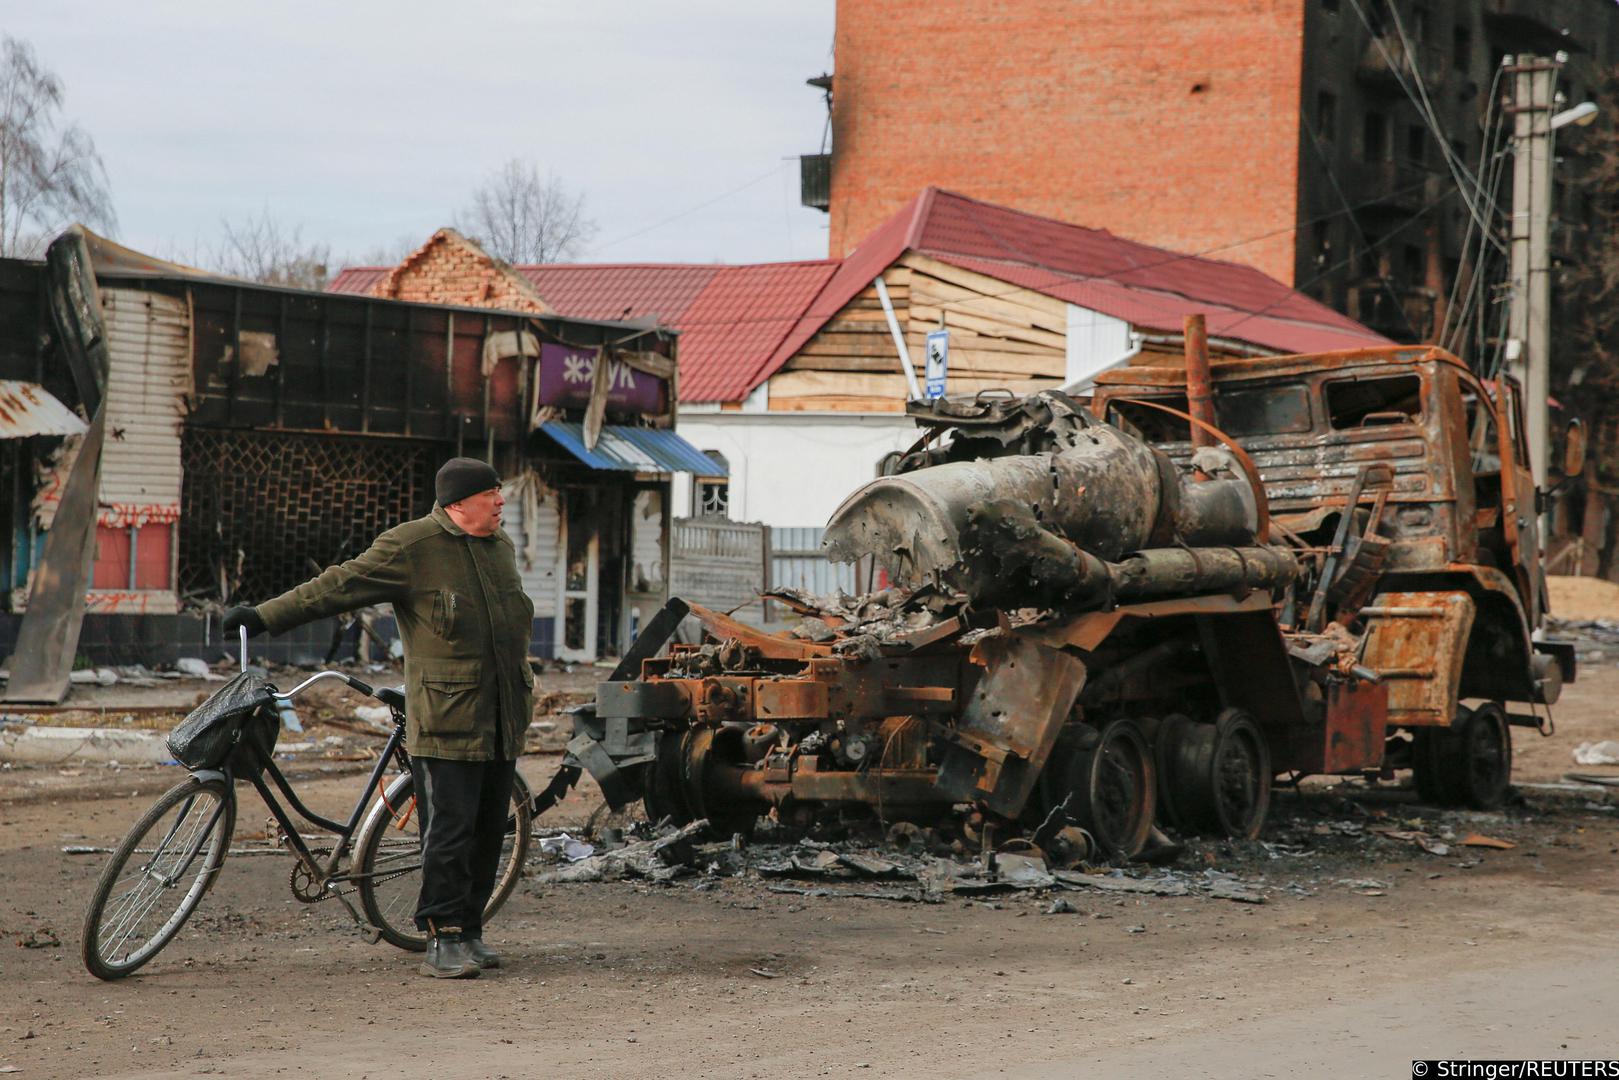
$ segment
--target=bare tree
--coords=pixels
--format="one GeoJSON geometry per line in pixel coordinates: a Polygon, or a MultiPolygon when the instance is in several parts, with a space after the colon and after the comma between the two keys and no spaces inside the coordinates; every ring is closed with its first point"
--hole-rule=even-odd
{"type": "Polygon", "coordinates": [[[331,264],[330,245],[303,241],[301,225],[289,225],[274,217],[266,206],[257,216],[249,216],[237,221],[222,220],[222,240],[207,260],[211,269],[260,283],[315,290],[325,288],[331,264]]]}
{"type": "Polygon", "coordinates": [[[75,124],[63,124],[60,115],[65,92],[58,76],[42,67],[31,44],[7,35],[0,37],[0,256],[36,257],[56,233],[75,220],[109,233],[117,227],[105,171],[91,137],[75,124]]]}
{"type": "Polygon", "coordinates": [[[458,226],[494,256],[510,263],[550,263],[578,257],[598,229],[596,223],[585,215],[585,195],[572,191],[553,173],[542,174],[534,163],[513,159],[487,177],[475,193],[458,226]]]}

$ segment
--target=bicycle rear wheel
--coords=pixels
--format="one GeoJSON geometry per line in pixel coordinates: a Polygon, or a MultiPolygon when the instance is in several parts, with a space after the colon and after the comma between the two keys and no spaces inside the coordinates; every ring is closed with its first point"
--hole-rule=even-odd
{"type": "Polygon", "coordinates": [[[125,977],[149,961],[177,934],[215,880],[231,842],[236,806],[232,788],[225,779],[189,777],[166,792],[143,816],[114,851],[99,880],[84,921],[81,954],[88,972],[104,981],[125,977]]]}
{"type": "MultiPolygon", "coordinates": [[[[395,779],[368,815],[356,846],[352,875],[356,879],[362,908],[372,924],[387,942],[408,951],[425,951],[428,936],[413,923],[421,886],[421,842],[412,775],[405,773],[395,779]]],[[[532,795],[520,774],[513,779],[510,810],[495,888],[484,911],[485,922],[492,918],[516,888],[530,840],[532,795]]]]}

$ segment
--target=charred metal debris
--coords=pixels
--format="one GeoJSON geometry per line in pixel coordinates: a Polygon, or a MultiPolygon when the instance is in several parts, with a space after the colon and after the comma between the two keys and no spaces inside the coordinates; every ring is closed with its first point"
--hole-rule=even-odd
{"type": "Polygon", "coordinates": [[[1413,767],[1422,797],[1445,805],[1500,806],[1510,777],[1509,723],[1534,723],[1572,673],[1572,649],[1530,638],[1540,619],[1532,520],[1516,510],[1535,498],[1506,438],[1516,399],[1493,396],[1441,350],[1382,350],[1233,362],[1191,381],[1184,370],[1133,369],[1104,376],[1088,406],[1058,392],[910,405],[923,435],[885,474],[854,492],[830,518],[825,543],[834,559],[875,561],[887,584],[859,597],[769,593],[801,619],[789,632],[769,633],[692,605],[703,639],[656,656],[667,636],[645,641],[577,716],[571,759],[592,772],[615,807],[643,798],[650,818],[744,833],[763,815],[790,827],[861,816],[889,824],[974,819],[985,853],[1022,834],[1046,843],[1067,829],[1105,858],[1134,858],[1166,829],[1251,839],[1263,829],[1273,778],[1320,773],[1392,778],[1395,767],[1413,767]],[[1187,381],[1211,383],[1187,403],[1187,381]]]}

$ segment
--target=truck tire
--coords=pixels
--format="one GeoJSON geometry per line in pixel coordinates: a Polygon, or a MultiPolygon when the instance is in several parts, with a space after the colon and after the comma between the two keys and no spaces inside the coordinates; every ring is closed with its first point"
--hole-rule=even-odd
{"type": "Polygon", "coordinates": [[[1268,743],[1256,721],[1245,710],[1230,708],[1222,711],[1213,724],[1196,724],[1184,730],[1171,757],[1173,773],[1168,785],[1173,789],[1174,809],[1183,826],[1205,833],[1239,839],[1255,839],[1262,832],[1270,800],[1272,774],[1268,743]]]}
{"type": "Polygon", "coordinates": [[[1075,822],[1091,834],[1100,850],[1113,857],[1132,858],[1144,848],[1153,824],[1156,801],[1155,771],[1151,752],[1139,727],[1131,720],[1119,718],[1102,727],[1085,729],[1068,760],[1065,787],[1076,794],[1070,805],[1075,822]]]}
{"type": "Polygon", "coordinates": [[[1504,709],[1499,703],[1489,702],[1471,710],[1459,706],[1457,721],[1447,730],[1433,730],[1430,736],[1432,781],[1440,805],[1494,810],[1503,804],[1509,791],[1512,762],[1511,736],[1504,709]]]}

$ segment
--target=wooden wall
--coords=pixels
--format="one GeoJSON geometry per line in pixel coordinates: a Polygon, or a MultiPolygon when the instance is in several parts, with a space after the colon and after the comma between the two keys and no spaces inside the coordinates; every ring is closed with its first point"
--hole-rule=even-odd
{"type": "MultiPolygon", "coordinates": [[[[1062,384],[1066,366],[1066,302],[1015,287],[1002,280],[956,268],[923,255],[908,252],[884,277],[920,383],[926,334],[942,325],[951,330],[948,389],[952,396],[1000,387],[1021,395],[1062,384]]],[[[770,410],[801,411],[901,412],[908,393],[896,350],[874,287],[868,287],[843,308],[768,382],[770,410]]]]}

